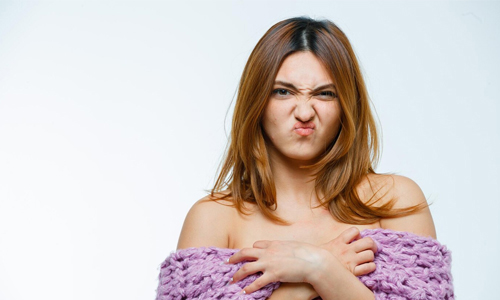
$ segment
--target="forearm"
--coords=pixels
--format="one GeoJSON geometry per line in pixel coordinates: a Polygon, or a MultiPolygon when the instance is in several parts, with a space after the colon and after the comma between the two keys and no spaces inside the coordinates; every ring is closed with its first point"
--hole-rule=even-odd
{"type": "Polygon", "coordinates": [[[325,263],[323,268],[317,270],[310,278],[310,282],[315,291],[316,291],[323,300],[348,300],[352,299],[359,300],[374,300],[375,298],[374,294],[355,276],[337,261],[333,257],[325,263]]]}
{"type": "Polygon", "coordinates": [[[274,291],[268,299],[271,300],[311,300],[319,296],[318,294],[310,284],[306,283],[281,283],[280,287],[274,291]]]}
{"type": "Polygon", "coordinates": [[[316,288],[320,291],[316,291],[314,287],[307,283],[282,283],[279,288],[272,293],[268,300],[311,300],[319,296],[324,300],[335,299],[354,299],[359,300],[366,299],[375,300],[374,294],[362,283],[359,280],[346,270],[347,273],[342,277],[333,281],[332,278],[323,278],[322,282],[316,284],[316,288]]]}
{"type": "Polygon", "coordinates": [[[313,272],[309,272],[307,279],[309,283],[305,282],[299,283],[282,283],[278,289],[274,291],[269,300],[311,300],[319,296],[324,300],[347,300],[351,299],[360,300],[371,300],[375,299],[374,294],[354,275],[349,271],[334,257],[328,254],[324,253],[325,257],[320,267],[315,267],[313,272]]]}

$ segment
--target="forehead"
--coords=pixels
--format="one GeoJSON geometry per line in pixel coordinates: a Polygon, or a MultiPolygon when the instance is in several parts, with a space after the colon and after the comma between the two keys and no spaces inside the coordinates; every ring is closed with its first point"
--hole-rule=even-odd
{"type": "Polygon", "coordinates": [[[314,88],[315,86],[327,84],[332,84],[333,82],[328,72],[322,63],[312,52],[306,51],[302,52],[297,52],[290,55],[283,62],[278,72],[275,81],[283,81],[291,83],[300,88],[314,88]]]}

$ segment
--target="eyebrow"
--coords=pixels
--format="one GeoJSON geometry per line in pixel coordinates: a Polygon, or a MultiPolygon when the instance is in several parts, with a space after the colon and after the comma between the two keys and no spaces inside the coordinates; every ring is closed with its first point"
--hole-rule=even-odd
{"type": "MultiPolygon", "coordinates": [[[[295,91],[299,91],[298,90],[293,84],[287,82],[281,81],[275,81],[274,85],[281,85],[285,87],[289,88],[295,91]]],[[[336,86],[333,84],[326,84],[315,88],[312,92],[314,93],[328,88],[336,89],[336,86]]]]}

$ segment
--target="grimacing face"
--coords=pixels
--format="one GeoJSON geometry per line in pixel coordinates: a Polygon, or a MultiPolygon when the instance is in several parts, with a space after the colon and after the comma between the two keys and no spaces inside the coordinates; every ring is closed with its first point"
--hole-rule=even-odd
{"type": "Polygon", "coordinates": [[[323,65],[312,52],[304,51],[291,54],[284,61],[278,72],[274,84],[273,91],[269,99],[262,118],[262,126],[269,141],[268,146],[271,160],[280,159],[310,164],[315,162],[334,140],[340,130],[341,108],[334,83],[323,65]]]}

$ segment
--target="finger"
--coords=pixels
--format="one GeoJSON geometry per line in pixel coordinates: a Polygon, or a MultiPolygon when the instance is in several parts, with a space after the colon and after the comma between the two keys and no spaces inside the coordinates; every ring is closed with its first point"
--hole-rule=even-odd
{"type": "Polygon", "coordinates": [[[263,275],[259,277],[252,283],[243,289],[244,293],[249,294],[260,289],[273,281],[271,277],[265,274],[263,274],[263,275]]]}
{"type": "Polygon", "coordinates": [[[234,273],[231,282],[232,283],[239,281],[245,278],[250,275],[254,274],[260,271],[262,271],[261,264],[258,262],[250,262],[242,265],[238,271],[234,273]]]}
{"type": "Polygon", "coordinates": [[[356,227],[350,227],[350,228],[341,233],[338,238],[340,238],[341,241],[347,244],[351,242],[357,238],[358,236],[359,238],[360,233],[359,229],[356,227]]]}
{"type": "Polygon", "coordinates": [[[378,252],[377,251],[377,246],[375,242],[371,238],[367,237],[360,239],[353,242],[350,244],[353,246],[353,250],[358,253],[366,250],[370,250],[374,253],[378,252]]]}
{"type": "Polygon", "coordinates": [[[354,268],[354,275],[356,276],[360,276],[368,274],[376,270],[376,264],[372,262],[368,263],[367,263],[359,265],[354,268]]]}
{"type": "Polygon", "coordinates": [[[265,240],[260,240],[262,241],[258,241],[253,244],[253,247],[256,248],[265,249],[263,248],[268,248],[271,243],[271,241],[265,240]]]}
{"type": "Polygon", "coordinates": [[[357,253],[353,261],[354,264],[356,265],[360,265],[366,263],[373,262],[374,258],[374,253],[370,250],[366,250],[359,253],[357,253]]]}
{"type": "Polygon", "coordinates": [[[261,250],[256,248],[243,248],[228,259],[227,263],[233,264],[244,261],[253,261],[258,259],[259,258],[259,254],[261,250]]]}

